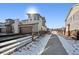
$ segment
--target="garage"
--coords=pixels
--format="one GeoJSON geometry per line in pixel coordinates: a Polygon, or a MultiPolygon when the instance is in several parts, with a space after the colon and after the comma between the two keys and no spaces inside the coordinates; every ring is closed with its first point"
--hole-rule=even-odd
{"type": "Polygon", "coordinates": [[[20,29],[20,33],[24,34],[28,33],[28,34],[32,33],[32,26],[30,25],[20,25],[19,27],[20,29]]]}

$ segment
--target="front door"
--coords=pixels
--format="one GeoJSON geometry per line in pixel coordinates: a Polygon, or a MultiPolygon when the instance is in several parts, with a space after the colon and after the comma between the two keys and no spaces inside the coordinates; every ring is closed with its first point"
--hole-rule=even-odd
{"type": "Polygon", "coordinates": [[[70,24],[68,24],[68,36],[70,36],[70,24]]]}
{"type": "Polygon", "coordinates": [[[1,33],[1,29],[0,27],[0,31],[1,33]]]}

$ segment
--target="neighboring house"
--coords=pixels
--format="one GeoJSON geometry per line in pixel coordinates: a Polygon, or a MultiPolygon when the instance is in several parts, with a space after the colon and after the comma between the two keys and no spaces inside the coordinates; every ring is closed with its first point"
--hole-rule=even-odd
{"type": "Polygon", "coordinates": [[[15,33],[15,34],[19,33],[19,29],[18,24],[19,26],[19,20],[17,18],[16,20],[10,19],[6,19],[5,25],[6,23],[6,29],[7,33],[15,33]]]}
{"type": "Polygon", "coordinates": [[[57,33],[61,35],[64,35],[64,27],[62,27],[60,28],[52,29],[52,31],[57,33]]]}
{"type": "Polygon", "coordinates": [[[12,23],[13,30],[11,30],[15,33],[19,33],[19,29],[20,31],[19,26],[19,19],[15,19],[13,25],[12,23]]]}
{"type": "Polygon", "coordinates": [[[26,24],[26,18],[25,20],[21,20],[20,23],[22,24],[26,24]]]}
{"type": "Polygon", "coordinates": [[[26,14],[28,15],[28,19],[26,20],[26,24],[33,24],[32,32],[33,31],[34,32],[47,31],[47,28],[45,24],[46,22],[45,17],[43,17],[39,14],[35,13],[37,14],[26,14]]]}
{"type": "Polygon", "coordinates": [[[0,21],[0,33],[6,33],[6,30],[5,23],[1,23],[0,21]]]}
{"type": "Polygon", "coordinates": [[[79,32],[79,4],[78,4],[74,6],[73,6],[70,11],[65,21],[65,35],[77,38],[78,40],[79,32]]]}
{"type": "MultiPolygon", "coordinates": [[[[25,34],[26,33],[30,33],[35,32],[33,33],[46,32],[47,30],[47,28],[45,24],[46,22],[45,17],[40,16],[40,14],[26,14],[28,15],[28,19],[26,20],[19,21],[18,19],[12,20],[14,19],[6,19],[5,24],[6,29],[6,33],[14,33],[15,34],[20,33],[25,34]]],[[[1,28],[0,30],[1,32],[1,28]]]]}

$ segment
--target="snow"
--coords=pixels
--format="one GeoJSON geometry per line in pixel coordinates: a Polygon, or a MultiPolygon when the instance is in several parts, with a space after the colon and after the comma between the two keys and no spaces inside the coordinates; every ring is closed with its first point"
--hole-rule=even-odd
{"type": "Polygon", "coordinates": [[[31,43],[27,45],[26,45],[18,50],[19,51],[13,52],[12,56],[13,55],[40,55],[44,50],[45,46],[46,46],[48,41],[49,41],[51,34],[50,35],[46,34],[44,37],[40,37],[36,39],[38,40],[31,42],[33,43],[31,43]]]}
{"type": "Polygon", "coordinates": [[[29,37],[25,37],[14,40],[9,41],[0,43],[0,46],[3,46],[8,44],[17,42],[25,40],[32,37],[33,36],[27,36],[29,37]]]}
{"type": "MultiPolygon", "coordinates": [[[[7,46],[0,49],[0,52],[5,51],[5,52],[2,53],[0,55],[4,55],[4,54],[7,54],[15,50],[15,49],[20,47],[32,41],[32,40],[31,38],[27,39],[27,37],[24,37],[24,38],[20,38],[19,41],[20,39],[23,39],[23,41],[20,42],[18,42],[11,45],[7,46]],[[25,41],[24,39],[26,39],[25,41]],[[5,51],[6,49],[7,51],[5,51]],[[13,47],[14,47],[14,48],[13,47]]],[[[18,40],[18,39],[17,40],[18,40]]]]}
{"type": "Polygon", "coordinates": [[[79,41],[77,40],[72,40],[68,38],[69,39],[66,39],[61,36],[57,35],[59,38],[59,39],[61,42],[63,46],[69,55],[79,55],[79,41]]]}

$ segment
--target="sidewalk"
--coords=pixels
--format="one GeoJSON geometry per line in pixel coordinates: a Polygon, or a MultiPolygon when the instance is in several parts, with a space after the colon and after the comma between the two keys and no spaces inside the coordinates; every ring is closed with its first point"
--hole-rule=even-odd
{"type": "Polygon", "coordinates": [[[51,33],[49,36],[48,34],[43,37],[39,37],[37,40],[37,41],[31,43],[21,48],[17,51],[12,54],[13,55],[39,55],[43,52],[45,47],[47,44],[47,43],[51,36],[51,33]]]}
{"type": "Polygon", "coordinates": [[[58,37],[56,36],[58,35],[53,34],[48,42],[48,43],[43,53],[41,54],[44,55],[67,55],[67,53],[61,43],[58,37]]]}

